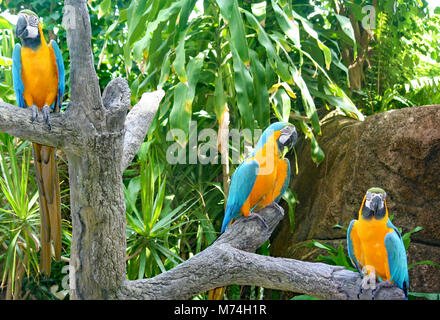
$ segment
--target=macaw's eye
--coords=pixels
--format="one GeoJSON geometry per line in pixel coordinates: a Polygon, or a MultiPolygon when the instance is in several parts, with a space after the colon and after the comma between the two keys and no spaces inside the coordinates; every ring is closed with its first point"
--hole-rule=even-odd
{"type": "Polygon", "coordinates": [[[39,22],[38,17],[37,17],[33,15],[31,15],[29,19],[29,25],[34,27],[38,27],[39,22]]]}

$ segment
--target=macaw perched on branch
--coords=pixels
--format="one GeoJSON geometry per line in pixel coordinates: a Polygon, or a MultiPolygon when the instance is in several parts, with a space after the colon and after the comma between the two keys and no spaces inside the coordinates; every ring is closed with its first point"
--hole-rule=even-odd
{"type": "MultiPolygon", "coordinates": [[[[14,88],[18,105],[22,108],[30,108],[32,112],[32,122],[36,119],[40,110],[50,131],[51,127],[49,112],[59,112],[65,89],[65,78],[63,58],[59,48],[54,39],[47,45],[38,16],[30,10],[23,10],[19,14],[16,26],[16,36],[21,39],[22,45],[16,44],[13,51],[13,62],[12,67],[14,88]]],[[[33,152],[36,171],[36,179],[39,191],[41,228],[41,251],[40,255],[41,263],[40,270],[50,276],[51,256],[51,240],[53,240],[55,257],[58,261],[61,257],[61,221],[59,177],[56,162],[56,148],[33,143],[33,152]]]]}
{"type": "Polygon", "coordinates": [[[347,231],[347,246],[349,256],[353,264],[363,276],[363,284],[360,293],[364,287],[368,282],[375,296],[379,288],[383,287],[396,285],[404,291],[406,298],[409,285],[409,281],[406,250],[401,236],[397,228],[393,225],[389,219],[388,210],[386,202],[386,192],[380,188],[370,188],[364,197],[359,213],[358,220],[352,220],[347,231]],[[375,285],[371,286],[371,282],[375,283],[376,277],[380,282],[377,289],[375,285]]]}
{"type": "MultiPolygon", "coordinates": [[[[222,234],[225,231],[233,219],[237,218],[241,215],[245,216],[249,216],[252,211],[261,209],[272,203],[278,203],[288,186],[290,179],[290,164],[289,160],[283,158],[284,147],[291,148],[297,143],[297,133],[295,127],[286,122],[278,122],[271,125],[264,131],[257,144],[253,152],[241,163],[232,176],[229,191],[224,218],[221,230],[222,234]]],[[[217,288],[209,291],[209,299],[218,300],[222,298],[224,293],[224,288],[217,288]]]]}

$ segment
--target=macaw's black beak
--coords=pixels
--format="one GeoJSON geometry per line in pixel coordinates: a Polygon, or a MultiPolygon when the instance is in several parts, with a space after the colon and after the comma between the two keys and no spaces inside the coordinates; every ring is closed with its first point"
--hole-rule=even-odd
{"type": "Polygon", "coordinates": [[[281,148],[288,147],[288,149],[290,149],[296,144],[298,137],[297,132],[295,127],[290,125],[285,127],[281,130],[281,134],[279,138],[278,137],[278,142],[281,148]]]}
{"type": "Polygon", "coordinates": [[[27,22],[24,16],[23,15],[19,15],[16,25],[16,37],[22,38],[26,35],[24,33],[26,32],[27,26],[27,22]]]}
{"type": "Polygon", "coordinates": [[[362,210],[362,216],[367,219],[371,219],[373,216],[377,219],[382,219],[386,214],[385,201],[378,195],[372,195],[371,200],[366,202],[362,210]]]}

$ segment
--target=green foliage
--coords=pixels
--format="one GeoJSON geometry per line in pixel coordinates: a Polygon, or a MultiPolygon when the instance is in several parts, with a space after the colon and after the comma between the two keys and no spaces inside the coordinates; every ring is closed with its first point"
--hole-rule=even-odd
{"type": "Polygon", "coordinates": [[[440,294],[438,293],[422,293],[412,292],[408,292],[408,299],[411,300],[417,300],[417,298],[422,298],[428,300],[440,300],[440,294]]]}
{"type": "Polygon", "coordinates": [[[13,48],[15,44],[14,39],[14,34],[13,25],[2,15],[0,15],[0,38],[1,36],[0,57],[0,101],[11,102],[15,101],[15,96],[13,88],[12,75],[12,54],[13,48]]]}
{"type": "Polygon", "coordinates": [[[1,171],[0,182],[1,191],[4,196],[0,201],[3,202],[0,208],[0,264],[2,265],[1,280],[2,285],[7,285],[7,295],[11,298],[19,298],[21,293],[21,279],[24,275],[25,269],[29,272],[31,268],[38,270],[38,260],[37,253],[39,246],[39,238],[37,229],[39,225],[38,204],[38,193],[35,188],[29,188],[29,170],[31,149],[29,143],[19,141],[12,137],[4,133],[0,133],[0,167],[1,171]]]}
{"type": "Polygon", "coordinates": [[[412,230],[402,235],[402,239],[405,247],[405,250],[408,250],[409,246],[411,242],[411,238],[410,238],[412,234],[420,231],[424,229],[423,228],[419,226],[412,230]]]}
{"type": "Polygon", "coordinates": [[[425,1],[388,1],[378,2],[376,25],[374,32],[375,38],[371,49],[374,53],[371,57],[365,73],[365,85],[360,92],[355,92],[354,99],[363,105],[361,109],[364,113],[369,114],[395,109],[430,104],[436,104],[440,102],[440,96],[438,92],[438,83],[435,79],[440,73],[439,67],[440,57],[431,50],[439,45],[438,29],[440,24],[440,16],[429,12],[425,1]],[[416,79],[422,79],[421,83],[416,79]]]}
{"type": "Polygon", "coordinates": [[[132,81],[133,97],[138,97],[144,92],[158,87],[167,89],[163,108],[169,112],[168,127],[182,129],[189,136],[189,123],[197,112],[203,111],[214,115],[217,121],[221,120],[226,109],[231,113],[232,126],[238,128],[265,128],[269,122],[271,105],[274,111],[273,116],[287,121],[294,110],[300,115],[299,126],[315,143],[311,153],[317,164],[323,160],[323,154],[313,135],[321,133],[316,103],[311,92],[323,92],[318,99],[337,106],[347,114],[359,119],[364,117],[328,73],[338,63],[336,52],[329,47],[332,43],[325,44],[314,25],[293,9],[290,2],[271,2],[257,8],[242,1],[203,1],[203,7],[194,9],[196,1],[163,0],[142,2],[132,1],[128,7],[120,10],[128,13],[119,16],[119,23],[126,22],[128,32],[124,47],[124,60],[128,77],[132,81]],[[141,70],[141,75],[131,78],[134,64],[141,70]],[[311,44],[309,38],[315,40],[311,44]]]}
{"type": "Polygon", "coordinates": [[[325,262],[324,263],[331,265],[343,266],[349,270],[356,271],[356,269],[351,262],[350,258],[345,254],[343,245],[341,240],[337,249],[329,245],[320,242],[312,239],[309,243],[302,245],[305,247],[316,247],[327,251],[328,256],[319,254],[315,261],[325,262]]]}
{"type": "Polygon", "coordinates": [[[307,295],[297,295],[299,296],[295,296],[290,299],[291,300],[320,300],[320,299],[307,295]]]}
{"type": "Polygon", "coordinates": [[[184,202],[175,209],[171,209],[170,205],[165,196],[165,188],[166,180],[162,178],[162,174],[159,168],[148,154],[149,143],[145,141],[138,154],[140,162],[140,175],[130,179],[127,187],[124,186],[124,193],[126,201],[128,226],[127,231],[127,253],[129,257],[127,263],[128,279],[141,279],[145,277],[151,277],[166,270],[166,266],[170,268],[183,261],[179,256],[175,246],[170,245],[169,238],[173,236],[173,232],[188,221],[178,221],[189,209],[184,202]],[[139,205],[136,203],[140,200],[139,205]]]}

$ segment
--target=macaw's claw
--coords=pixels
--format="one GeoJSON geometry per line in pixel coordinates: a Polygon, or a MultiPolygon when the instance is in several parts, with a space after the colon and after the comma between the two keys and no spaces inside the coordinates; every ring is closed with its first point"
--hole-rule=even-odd
{"type": "Polygon", "coordinates": [[[271,207],[278,211],[283,215],[284,215],[284,210],[278,203],[274,202],[273,202],[268,205],[267,206],[267,207],[271,207]]]}
{"type": "Polygon", "coordinates": [[[381,282],[380,283],[376,285],[376,288],[372,290],[373,299],[375,300],[378,293],[382,288],[391,288],[395,286],[395,285],[388,280],[381,282]]]}
{"type": "Polygon", "coordinates": [[[363,287],[362,284],[359,288],[359,290],[357,294],[357,299],[360,300],[360,298],[363,294],[363,287]]]}
{"type": "Polygon", "coordinates": [[[45,105],[41,110],[43,114],[43,118],[47,125],[48,125],[49,129],[50,131],[51,129],[51,125],[49,115],[51,111],[50,107],[47,105],[45,105]]]}
{"type": "Polygon", "coordinates": [[[265,229],[269,229],[269,227],[266,222],[264,218],[258,214],[256,213],[252,213],[248,216],[253,219],[257,219],[262,225],[265,229]]]}
{"type": "Polygon", "coordinates": [[[36,105],[32,105],[30,108],[32,113],[31,120],[32,123],[37,119],[38,115],[38,107],[36,105]]]}

